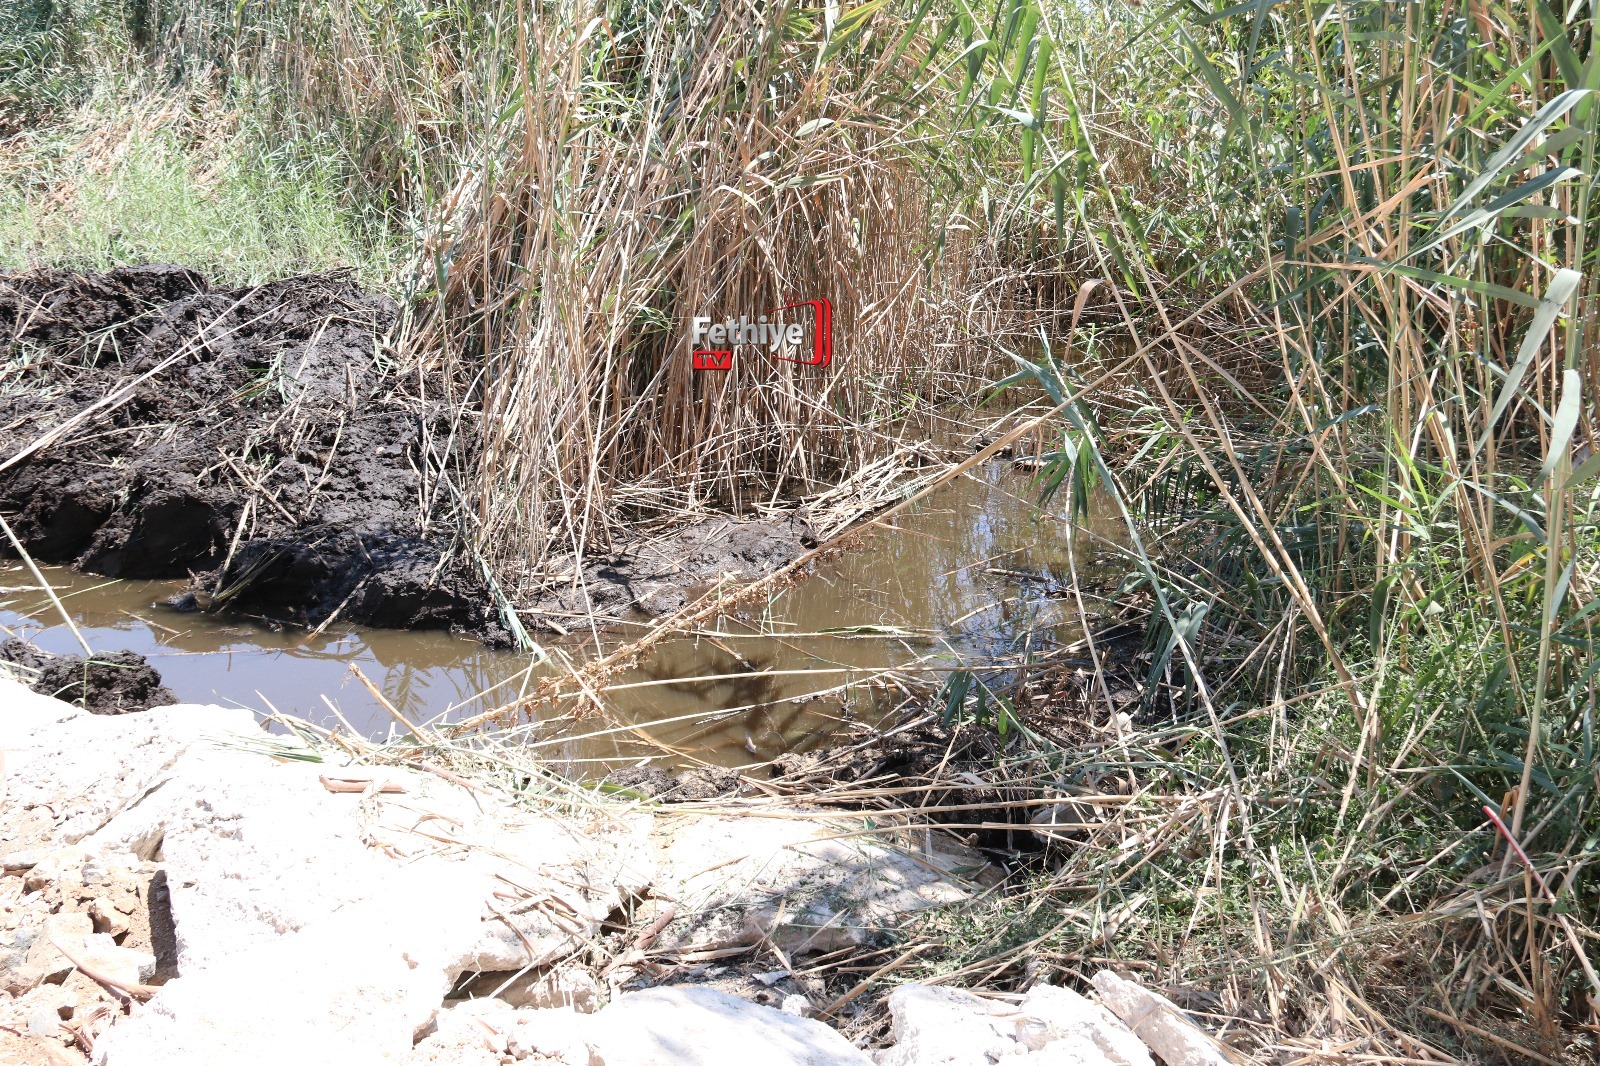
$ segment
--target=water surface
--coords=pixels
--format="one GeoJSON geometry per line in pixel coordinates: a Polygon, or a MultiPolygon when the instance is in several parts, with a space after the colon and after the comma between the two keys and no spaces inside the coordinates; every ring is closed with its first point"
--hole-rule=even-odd
{"type": "MultiPolygon", "coordinates": [[[[1112,512],[1102,504],[1072,538],[1056,504],[1041,511],[1031,476],[997,460],[971,472],[817,565],[812,575],[701,635],[665,640],[643,664],[612,679],[605,696],[613,722],[595,716],[566,728],[568,737],[548,741],[551,755],[574,764],[656,754],[639,735],[721,765],[746,765],[827,742],[855,722],[870,722],[904,698],[901,685],[871,683],[887,668],[936,682],[957,662],[1008,663],[1078,638],[1077,604],[1071,593],[1074,561],[1080,576],[1106,571],[1108,548],[1121,540],[1112,512]]],[[[96,650],[130,649],[147,656],[181,700],[284,712],[330,728],[342,726],[379,739],[403,729],[350,671],[356,665],[402,714],[416,722],[449,722],[509,703],[553,669],[532,653],[495,650],[439,632],[405,632],[335,626],[320,634],[236,616],[178,613],[156,605],[182,587],[181,581],[115,581],[51,567],[45,572],[85,639],[96,650]]],[[[0,567],[0,630],[61,654],[80,653],[79,643],[21,565],[0,567]]],[[[579,663],[596,654],[592,642],[575,637],[543,639],[551,653],[579,663]]],[[[627,627],[603,639],[628,639],[627,627]]]]}

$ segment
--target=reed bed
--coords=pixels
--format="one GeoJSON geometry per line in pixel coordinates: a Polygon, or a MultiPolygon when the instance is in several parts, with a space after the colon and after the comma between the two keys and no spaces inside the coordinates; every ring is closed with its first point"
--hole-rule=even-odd
{"type": "MultiPolygon", "coordinates": [[[[1022,895],[1024,913],[1053,924],[1076,893],[1110,951],[1175,983],[1204,985],[1224,996],[1221,1013],[1279,1034],[1256,1050],[1281,1056],[1300,1034],[1324,1041],[1316,1054],[1489,1061],[1588,1061],[1600,983],[1594,968],[1592,666],[1595,488],[1590,399],[1594,389],[1590,178],[1594,143],[1590,15],[1535,3],[1491,10],[1444,3],[1315,9],[1235,7],[1192,19],[1134,11],[1105,13],[1094,38],[1130,42],[1103,54],[1063,56],[1056,152],[1085,161],[1077,194],[1110,212],[1095,251],[1140,372],[1115,393],[1088,386],[1095,362],[1037,359],[1019,372],[1066,406],[1040,489],[1069,509],[1086,506],[1091,485],[1112,494],[1133,534],[1124,598],[1149,610],[1148,640],[1129,679],[1143,691],[1134,714],[1104,705],[1091,678],[1066,678],[1055,694],[1101,727],[1090,756],[1013,731],[988,774],[1047,795],[1098,794],[1112,778],[1123,796],[1022,895]],[[1197,311],[1225,313],[1227,327],[1193,331],[1197,311]]],[[[966,980],[1025,973],[1048,937],[954,968],[966,980]]],[[[1051,933],[1069,967],[1081,949],[1065,930],[1051,933]]],[[[982,706],[965,694],[945,706],[956,719],[982,706]]],[[[965,934],[1007,928],[999,915],[965,934]]]]}
{"type": "MultiPolygon", "coordinates": [[[[641,8],[595,0],[414,0],[373,10],[278,0],[240,10],[192,0],[148,9],[106,2],[42,22],[60,30],[60,61],[127,67],[129,60],[105,42],[126,35],[144,65],[171,70],[189,85],[223,86],[249,108],[260,135],[282,152],[322,155],[329,140],[350,193],[386,205],[416,251],[393,280],[414,311],[396,346],[407,365],[442,375],[469,458],[439,454],[439,476],[458,490],[464,534],[513,599],[551,555],[601,550],[654,499],[689,514],[707,505],[732,512],[816,493],[893,451],[909,417],[981,388],[1055,315],[1048,294],[1064,287],[1062,258],[1049,250],[1010,255],[1018,235],[991,233],[975,172],[1023,167],[1013,138],[988,137],[955,155],[974,72],[956,42],[983,36],[974,16],[956,22],[927,6],[902,12],[821,12],[793,5],[742,4],[706,10],[679,2],[641,8]],[[836,358],[830,367],[806,367],[748,355],[724,375],[690,370],[690,320],[757,314],[818,297],[833,302],[836,358]]],[[[981,79],[1018,77],[1034,42],[1011,28],[1012,43],[984,51],[981,79]]]]}

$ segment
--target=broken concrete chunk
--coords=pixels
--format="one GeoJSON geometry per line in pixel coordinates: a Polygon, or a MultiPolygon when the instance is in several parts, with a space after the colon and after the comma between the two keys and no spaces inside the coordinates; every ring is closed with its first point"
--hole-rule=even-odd
{"type": "Polygon", "coordinates": [[[1111,1013],[1072,990],[1039,983],[1017,1004],[985,999],[963,990],[919,985],[901,986],[889,996],[895,1044],[877,1055],[878,1066],[985,1066],[1012,1061],[1031,1066],[1154,1066],[1151,1055],[1135,1034],[1111,1013]]]}
{"type": "Polygon", "coordinates": [[[1186,1014],[1168,999],[1108,970],[1101,970],[1094,975],[1092,982],[1103,1003],[1124,1023],[1168,1066],[1230,1066],[1236,1059],[1189,1019],[1186,1014]]]}
{"type": "Polygon", "coordinates": [[[597,1015],[590,1016],[589,1039],[592,1066],[750,1066],[870,1066],[872,1059],[826,1025],[755,1004],[704,986],[658,987],[620,996],[597,1015]]]}
{"type": "Polygon", "coordinates": [[[1072,990],[1040,983],[1031,988],[1019,1007],[1023,1016],[1017,1024],[1017,1041],[1032,1051],[1040,1051],[1061,1040],[1084,1044],[1100,1052],[1106,1060],[1118,1066],[1154,1066],[1149,1051],[1136,1035],[1107,1009],[1072,990]]]}
{"type": "Polygon", "coordinates": [[[1017,1052],[1015,1036],[1016,1013],[960,989],[911,984],[896,988],[888,998],[895,1044],[878,1055],[878,1066],[987,1066],[1017,1052]]]}
{"type": "Polygon", "coordinates": [[[853,834],[861,825],[844,818],[819,822],[796,811],[743,816],[681,816],[660,820],[657,843],[661,870],[657,894],[678,901],[680,916],[664,930],[655,945],[658,949],[707,950],[771,940],[790,954],[830,951],[873,941],[913,912],[966,899],[969,894],[954,871],[964,860],[946,853],[910,855],[893,849],[874,838],[853,834]]]}

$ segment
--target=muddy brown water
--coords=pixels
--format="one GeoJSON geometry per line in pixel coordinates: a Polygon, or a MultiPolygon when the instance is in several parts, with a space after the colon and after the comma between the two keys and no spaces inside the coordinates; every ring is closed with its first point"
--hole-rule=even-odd
{"type": "MultiPolygon", "coordinates": [[[[887,667],[939,681],[956,663],[1001,664],[1078,638],[1071,563],[1081,578],[1114,576],[1122,567],[1113,547],[1123,540],[1114,510],[1101,499],[1069,540],[1063,501],[1040,510],[1031,475],[999,461],[984,465],[815,567],[812,575],[705,635],[667,640],[642,665],[614,679],[606,695],[615,723],[591,717],[561,735],[539,739],[552,757],[574,768],[659,753],[628,729],[712,763],[738,767],[818,746],[874,721],[903,697],[897,687],[866,683],[887,667]]],[[[45,572],[93,650],[131,649],[147,656],[181,700],[281,711],[330,727],[342,720],[370,737],[384,738],[401,728],[349,671],[354,663],[414,722],[449,722],[506,704],[550,670],[531,653],[495,650],[445,633],[335,627],[317,636],[236,616],[178,613],[155,605],[181,588],[182,582],[108,580],[53,567],[45,572]]],[[[0,634],[24,637],[50,653],[78,653],[78,642],[23,567],[11,562],[0,569],[0,634]]],[[[548,649],[578,662],[594,654],[593,642],[574,637],[543,641],[548,649]]]]}

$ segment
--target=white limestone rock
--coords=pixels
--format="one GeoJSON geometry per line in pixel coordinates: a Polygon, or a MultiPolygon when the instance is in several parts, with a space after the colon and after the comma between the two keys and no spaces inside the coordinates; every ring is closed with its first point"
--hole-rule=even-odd
{"type": "Polygon", "coordinates": [[[158,790],[179,757],[209,735],[259,734],[247,710],[182,705],[133,715],[95,716],[27,690],[15,682],[0,680],[0,740],[6,751],[5,779],[6,803],[0,818],[0,854],[79,843],[158,790]],[[54,712],[37,704],[42,699],[67,710],[54,712]]]}
{"type": "Polygon", "coordinates": [[[1036,985],[1018,1005],[985,999],[963,990],[913,984],[894,989],[889,998],[895,1044],[877,1055],[878,1066],[989,1066],[996,1063],[1014,1063],[1018,1066],[1154,1066],[1151,1056],[1139,1039],[1111,1013],[1074,991],[1045,984],[1036,985]]]}
{"type": "MultiPolygon", "coordinates": [[[[40,893],[58,880],[78,882],[115,862],[161,858],[176,931],[178,976],[96,1042],[96,1061],[107,1066],[209,1066],[223,1048],[231,1063],[403,1063],[459,973],[544,966],[588,941],[627,893],[645,886],[654,872],[640,856],[648,825],[597,811],[583,826],[530,813],[427,773],[382,770],[403,792],[371,795],[329,792],[318,779],[338,766],[273,758],[248,711],[182,706],[117,717],[91,716],[0,681],[0,736],[6,744],[8,801],[0,810],[0,855],[22,872],[41,862],[40,893]]],[[[125,976],[149,973],[148,955],[124,955],[79,912],[70,931],[125,976]]],[[[14,936],[0,953],[22,966],[35,954],[39,972],[61,963],[39,941],[14,936]]]]}
{"type": "Polygon", "coordinates": [[[586,1016],[592,1066],[751,1066],[870,1066],[872,1059],[822,1022],[800,1018],[702,986],[657,987],[620,996],[597,1015],[586,1016]]]}
{"type": "Polygon", "coordinates": [[[1032,987],[1018,1007],[1021,1015],[1016,1028],[1016,1040],[1030,1051],[1039,1052],[1063,1042],[1068,1046],[1082,1046],[1085,1059],[1095,1051],[1114,1066],[1154,1066],[1150,1053],[1136,1035],[1108,1010],[1073,990],[1041,983],[1032,987]]]}
{"type": "Polygon", "coordinates": [[[1133,1031],[1168,1066],[1230,1066],[1236,1059],[1200,1028],[1179,1008],[1168,999],[1108,970],[1100,970],[1091,979],[1097,993],[1105,1006],[1133,1031]]]}
{"type": "Polygon", "coordinates": [[[0,667],[0,743],[8,752],[6,767],[8,771],[18,766],[13,749],[29,744],[35,731],[54,723],[80,717],[88,717],[89,713],[84,709],[33,691],[19,679],[10,676],[0,667]]]}
{"type": "Polygon", "coordinates": [[[141,984],[154,976],[157,961],[154,954],[118,945],[110,934],[94,933],[81,938],[81,943],[72,945],[75,954],[84,966],[126,986],[141,984]]]}
{"type": "Polygon", "coordinates": [[[862,826],[859,820],[842,817],[822,821],[788,812],[755,812],[738,816],[671,815],[658,817],[656,842],[660,894],[676,901],[681,916],[664,929],[656,948],[709,949],[756,943],[768,938],[790,954],[831,951],[872,941],[915,911],[964,900],[970,896],[959,875],[966,857],[941,853],[913,856],[887,847],[872,836],[848,835],[862,826]]]}
{"type": "MultiPolygon", "coordinates": [[[[146,805],[139,818],[160,822],[178,939],[180,973],[132,1025],[144,1023],[146,1044],[164,1049],[158,1058],[129,1057],[119,1041],[105,1057],[107,1064],[207,1062],[204,1044],[170,1043],[188,1031],[223,1030],[231,1047],[274,1046],[274,1018],[295,1017],[299,1028],[333,1042],[353,1061],[403,1061],[413,1031],[423,1024],[457,974],[476,970],[511,970],[548,963],[590,938],[620,901],[604,839],[551,820],[515,811],[424,774],[399,775],[407,792],[370,798],[326,792],[317,781],[317,765],[275,764],[259,756],[208,752],[178,766],[168,809],[146,805]],[[244,988],[271,990],[266,1003],[247,1004],[244,988]],[[251,974],[257,966],[275,971],[277,979],[264,982],[251,974]],[[341,1010],[318,1009],[318,1001],[338,1002],[341,1010]],[[231,783],[225,791],[206,785],[215,779],[231,783]]],[[[113,822],[105,833],[147,831],[113,822]]]]}
{"type": "Polygon", "coordinates": [[[518,1061],[528,1060],[560,1066],[590,1066],[591,1054],[588,1043],[592,1022],[589,1016],[567,1008],[516,1010],[515,1025],[508,1043],[508,1053],[518,1061]]]}
{"type": "Polygon", "coordinates": [[[500,807],[430,775],[393,771],[387,777],[404,784],[405,793],[368,798],[328,792],[317,779],[328,767],[300,762],[274,762],[259,754],[212,748],[191,751],[174,766],[162,790],[97,833],[90,845],[121,848],[136,840],[161,839],[178,933],[179,969],[186,972],[245,946],[297,931],[324,916],[413,891],[448,897],[447,906],[469,910],[483,919],[473,944],[463,947],[463,969],[504,970],[545,963],[594,932],[620,898],[603,870],[592,873],[588,864],[608,850],[584,834],[554,821],[500,807]],[[493,898],[496,891],[529,898],[531,907],[493,898]]]}
{"type": "Polygon", "coordinates": [[[412,1052],[413,1034],[427,1025],[448,986],[446,959],[453,941],[474,933],[463,916],[425,911],[433,899],[417,899],[418,913],[398,904],[386,913],[376,907],[364,907],[214,961],[203,968],[170,981],[141,1011],[115,1025],[95,1043],[95,1062],[104,1066],[198,1066],[217,1062],[221,1052],[232,1066],[334,1062],[356,1066],[405,1063],[412,1052]]]}
{"type": "Polygon", "coordinates": [[[1017,1053],[1015,1034],[1016,1014],[1005,1005],[986,1000],[960,989],[912,984],[898,986],[888,998],[895,1044],[877,1055],[878,1066],[987,1066],[1017,1053]]]}

